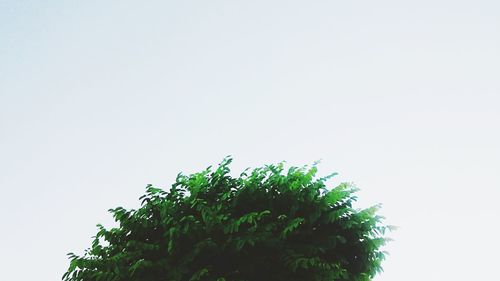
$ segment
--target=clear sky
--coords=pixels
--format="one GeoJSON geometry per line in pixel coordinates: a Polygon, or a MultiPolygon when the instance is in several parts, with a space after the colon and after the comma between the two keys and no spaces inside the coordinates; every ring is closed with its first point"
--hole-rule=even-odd
{"type": "Polygon", "coordinates": [[[289,165],[304,165],[320,159],[319,174],[341,173],[330,185],[351,180],[361,189],[359,207],[382,202],[386,222],[400,226],[387,249],[391,252],[377,281],[498,280],[500,193],[500,1],[255,1],[46,1],[0,0],[0,268],[2,280],[59,280],[69,264],[65,253],[82,253],[97,230],[95,224],[113,225],[107,209],[118,206],[136,208],[147,183],[168,189],[178,172],[192,173],[218,163],[226,154],[234,157],[233,171],[286,160],[289,165]]]}

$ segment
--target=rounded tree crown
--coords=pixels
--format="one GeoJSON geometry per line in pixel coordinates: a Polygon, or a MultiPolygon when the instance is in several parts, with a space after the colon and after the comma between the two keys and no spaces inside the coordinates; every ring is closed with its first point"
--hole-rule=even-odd
{"type": "Polygon", "coordinates": [[[357,199],[354,195],[357,189],[348,183],[342,183],[333,188],[327,188],[326,181],[336,174],[320,178],[316,177],[317,167],[292,167],[285,170],[283,163],[247,170],[238,177],[231,177],[229,168],[232,158],[226,157],[214,171],[210,168],[188,176],[180,174],[168,192],[148,185],[140,208],[136,210],[128,210],[120,207],[109,210],[120,226],[106,230],[101,224],[91,246],[82,257],[70,252],[70,267],[63,277],[64,281],[197,281],[300,281],[369,280],[380,271],[385,252],[380,249],[388,239],[384,237],[386,230],[393,227],[381,225],[382,216],[376,215],[379,205],[364,209],[354,209],[352,203],[357,199]]]}

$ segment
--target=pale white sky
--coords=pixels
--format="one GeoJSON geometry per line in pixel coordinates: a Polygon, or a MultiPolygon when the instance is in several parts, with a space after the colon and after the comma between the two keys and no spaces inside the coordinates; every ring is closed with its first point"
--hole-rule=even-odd
{"type": "Polygon", "coordinates": [[[377,281],[498,280],[499,239],[500,156],[500,1],[95,1],[40,1],[4,0],[0,2],[0,249],[1,280],[59,280],[68,265],[67,252],[80,253],[89,246],[97,224],[113,225],[107,209],[118,206],[136,207],[147,183],[168,189],[178,172],[192,173],[219,162],[225,155],[234,155],[234,171],[284,160],[291,165],[309,164],[322,158],[319,174],[341,173],[331,184],[352,180],[361,189],[359,207],[381,202],[388,223],[401,226],[387,250],[391,252],[377,281]]]}

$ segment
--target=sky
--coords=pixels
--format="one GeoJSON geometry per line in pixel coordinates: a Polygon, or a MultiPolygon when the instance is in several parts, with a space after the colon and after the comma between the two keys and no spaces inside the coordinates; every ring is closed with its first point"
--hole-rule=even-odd
{"type": "Polygon", "coordinates": [[[235,159],[231,167],[236,174],[246,168],[285,161],[288,166],[302,166],[321,159],[318,174],[340,173],[329,183],[332,188],[345,180],[358,186],[359,208],[381,203],[386,223],[399,226],[386,249],[390,252],[376,281],[494,280],[498,278],[500,185],[500,1],[258,1],[54,1],[0,0],[0,211],[1,275],[3,280],[59,280],[68,267],[67,252],[81,253],[89,247],[98,223],[113,227],[113,221],[107,209],[115,207],[137,208],[148,183],[168,190],[178,172],[189,174],[218,163],[229,154],[235,159]]]}

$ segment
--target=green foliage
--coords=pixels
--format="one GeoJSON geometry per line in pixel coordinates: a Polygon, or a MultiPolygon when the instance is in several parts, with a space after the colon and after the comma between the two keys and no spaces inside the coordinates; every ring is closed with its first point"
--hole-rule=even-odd
{"type": "Polygon", "coordinates": [[[317,166],[284,169],[283,164],[269,165],[246,172],[235,178],[229,175],[230,158],[225,158],[213,172],[210,167],[201,172],[187,176],[180,174],[168,192],[148,185],[139,210],[127,210],[121,207],[109,210],[119,224],[118,228],[106,229],[100,225],[91,247],[81,256],[70,253],[70,267],[63,277],[65,281],[277,281],[326,281],[341,280],[360,281],[369,280],[380,271],[385,252],[379,250],[387,240],[384,236],[386,230],[392,227],[380,225],[382,217],[375,215],[379,205],[363,210],[353,209],[352,204],[357,198],[353,195],[357,190],[349,184],[343,183],[330,190],[324,183],[332,176],[316,179],[317,166]]]}

